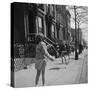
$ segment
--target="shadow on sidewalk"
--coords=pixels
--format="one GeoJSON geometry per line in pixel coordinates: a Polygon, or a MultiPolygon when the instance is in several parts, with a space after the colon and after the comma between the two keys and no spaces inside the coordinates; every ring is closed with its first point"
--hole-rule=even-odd
{"type": "Polygon", "coordinates": [[[63,68],[57,67],[53,67],[55,68],[51,68],[48,70],[55,70],[66,69],[66,67],[61,67],[63,68]]]}
{"type": "Polygon", "coordinates": [[[69,63],[64,64],[66,63],[55,63],[55,65],[68,65],[69,63]]]}

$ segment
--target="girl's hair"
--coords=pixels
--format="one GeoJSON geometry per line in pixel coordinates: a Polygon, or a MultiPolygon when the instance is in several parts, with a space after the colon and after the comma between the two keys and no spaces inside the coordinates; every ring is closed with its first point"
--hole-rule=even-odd
{"type": "Polygon", "coordinates": [[[41,33],[39,33],[36,37],[36,44],[38,44],[42,41],[44,40],[45,36],[41,33]]]}
{"type": "Polygon", "coordinates": [[[36,44],[39,44],[42,40],[40,36],[38,36],[40,35],[36,36],[36,44]]]}

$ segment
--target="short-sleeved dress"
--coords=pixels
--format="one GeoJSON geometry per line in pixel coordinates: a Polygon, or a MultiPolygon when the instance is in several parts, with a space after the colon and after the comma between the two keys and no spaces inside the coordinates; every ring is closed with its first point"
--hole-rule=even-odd
{"type": "Polygon", "coordinates": [[[36,55],[35,68],[39,70],[44,69],[45,69],[46,63],[45,52],[45,48],[47,48],[45,43],[43,42],[41,42],[37,45],[36,50],[36,55]]]}

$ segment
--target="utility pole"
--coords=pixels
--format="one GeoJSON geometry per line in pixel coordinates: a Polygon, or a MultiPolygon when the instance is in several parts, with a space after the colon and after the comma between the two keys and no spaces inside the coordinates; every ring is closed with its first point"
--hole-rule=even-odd
{"type": "Polygon", "coordinates": [[[77,47],[77,29],[76,16],[76,6],[74,6],[74,10],[75,18],[75,60],[78,60],[78,56],[77,47]]]}

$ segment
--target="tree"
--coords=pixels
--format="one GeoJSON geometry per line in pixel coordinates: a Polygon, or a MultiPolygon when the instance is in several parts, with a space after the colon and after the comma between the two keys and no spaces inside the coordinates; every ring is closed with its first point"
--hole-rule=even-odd
{"type": "Polygon", "coordinates": [[[78,58],[77,49],[79,42],[79,40],[78,41],[77,39],[77,35],[76,37],[77,31],[78,29],[78,39],[79,39],[79,28],[84,29],[84,28],[87,29],[88,24],[87,26],[88,22],[88,8],[85,6],[67,6],[69,11],[70,11],[71,15],[71,21],[75,23],[74,25],[75,27],[75,60],[79,59],[78,58]],[[83,27],[84,26],[86,27],[83,27]]]}

